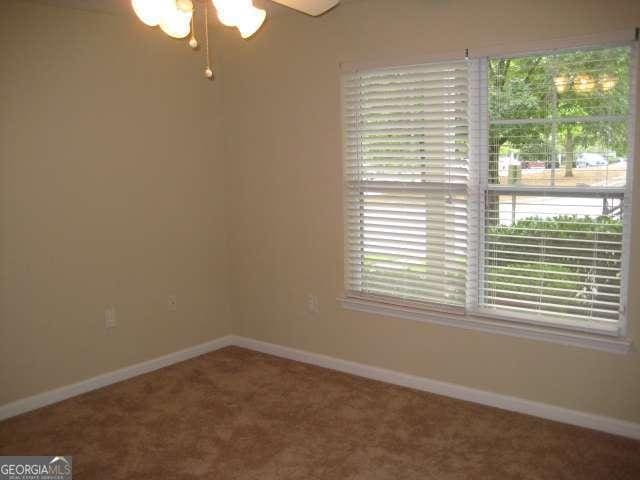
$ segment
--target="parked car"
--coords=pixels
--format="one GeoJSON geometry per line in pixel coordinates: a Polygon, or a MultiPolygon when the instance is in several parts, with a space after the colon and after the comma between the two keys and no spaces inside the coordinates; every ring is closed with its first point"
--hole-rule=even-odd
{"type": "Polygon", "coordinates": [[[546,165],[544,161],[523,161],[522,160],[521,165],[523,169],[535,168],[539,168],[541,169],[546,167],[546,165]]]}
{"type": "Polygon", "coordinates": [[[523,169],[532,168],[544,168],[548,169],[553,168],[555,162],[555,168],[561,167],[558,158],[553,161],[550,155],[546,155],[544,156],[539,156],[539,158],[535,160],[522,160],[521,165],[523,169]]]}
{"type": "Polygon", "coordinates": [[[581,153],[576,160],[576,168],[583,168],[601,166],[607,166],[608,162],[603,155],[596,153],[581,153]]]}

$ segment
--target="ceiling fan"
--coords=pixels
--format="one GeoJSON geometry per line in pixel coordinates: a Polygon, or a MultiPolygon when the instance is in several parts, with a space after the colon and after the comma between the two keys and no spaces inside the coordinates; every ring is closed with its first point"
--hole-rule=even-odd
{"type": "MultiPolygon", "coordinates": [[[[194,3],[198,3],[207,11],[209,0],[131,0],[133,9],[142,22],[150,26],[160,26],[163,31],[174,38],[185,38],[191,30],[191,23],[195,7],[194,3]]],[[[263,23],[266,17],[266,11],[254,6],[252,0],[210,0],[217,12],[218,18],[223,25],[237,27],[244,39],[253,35],[263,23]]],[[[274,2],[313,16],[321,15],[338,4],[341,0],[272,0],[274,2]]]]}
{"type": "MultiPolygon", "coordinates": [[[[266,17],[266,10],[253,6],[253,0],[131,0],[132,8],[140,20],[147,25],[152,27],[159,26],[162,31],[171,37],[179,39],[187,37],[190,33],[189,46],[194,50],[198,48],[194,25],[195,4],[198,4],[198,11],[202,9],[204,13],[205,41],[205,48],[207,63],[205,70],[205,76],[210,79],[214,78],[210,65],[208,23],[208,11],[211,3],[216,10],[219,21],[225,26],[237,28],[245,40],[257,32],[264,22],[266,17]]],[[[312,16],[319,16],[337,5],[341,0],[271,0],[275,2],[312,16]]]]}
{"type": "Polygon", "coordinates": [[[341,0],[273,0],[274,2],[302,12],[312,16],[319,16],[337,5],[341,0]]]}

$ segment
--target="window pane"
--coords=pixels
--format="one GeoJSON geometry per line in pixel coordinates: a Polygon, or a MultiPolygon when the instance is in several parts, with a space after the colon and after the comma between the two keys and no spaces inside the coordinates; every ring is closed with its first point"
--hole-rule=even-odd
{"type": "Polygon", "coordinates": [[[555,124],[520,123],[516,125],[493,124],[490,128],[490,155],[488,180],[490,184],[561,187],[624,187],[626,182],[628,139],[628,126],[626,121],[590,122],[563,121],[555,124]]]}
{"type": "Polygon", "coordinates": [[[489,104],[490,122],[488,183],[534,186],[585,187],[621,187],[625,186],[629,144],[628,120],[630,93],[630,47],[619,47],[537,56],[489,59],[489,104]]]}
{"type": "Polygon", "coordinates": [[[505,184],[540,185],[548,186],[552,183],[554,159],[557,164],[557,157],[554,152],[551,135],[552,129],[550,125],[542,124],[522,124],[513,126],[501,125],[490,125],[490,148],[489,171],[488,179],[490,184],[505,184]]]}
{"type": "Polygon", "coordinates": [[[579,51],[537,56],[491,59],[489,63],[490,120],[523,119],[546,119],[554,117],[572,117],[612,115],[626,115],[629,111],[629,92],[630,50],[626,47],[579,51]]]}
{"type": "Polygon", "coordinates": [[[489,60],[489,148],[485,197],[484,268],[480,284],[482,305],[532,319],[544,317],[545,321],[596,328],[595,323],[616,326],[620,318],[622,272],[623,190],[627,183],[629,135],[631,49],[627,46],[489,60]],[[613,193],[601,193],[610,187],[613,193]]]}
{"type": "Polygon", "coordinates": [[[350,195],[347,227],[349,272],[348,283],[358,291],[413,300],[454,305],[463,304],[465,296],[466,268],[466,235],[467,229],[466,192],[448,192],[444,189],[430,192],[392,191],[364,189],[350,195]]]}
{"type": "Polygon", "coordinates": [[[551,117],[550,102],[548,101],[551,95],[553,82],[552,77],[545,67],[547,57],[534,57],[510,58],[489,59],[489,112],[491,120],[546,118],[551,117]]]}
{"type": "Polygon", "coordinates": [[[538,196],[517,194],[496,196],[493,192],[487,192],[485,247],[484,305],[516,311],[526,311],[541,314],[585,320],[618,321],[620,302],[622,247],[622,197],[594,197],[538,196]]]}
{"type": "Polygon", "coordinates": [[[468,64],[465,60],[352,72],[343,77],[343,115],[345,130],[345,252],[345,279],[348,295],[372,297],[390,302],[436,304],[460,311],[466,300],[468,182],[469,178],[468,145],[468,64]]]}
{"type": "MultiPolygon", "coordinates": [[[[547,72],[552,75],[553,85],[557,99],[557,112],[560,117],[628,115],[629,108],[630,49],[625,47],[556,54],[547,58],[547,72]]],[[[553,104],[553,94],[550,99],[553,104]]]]}

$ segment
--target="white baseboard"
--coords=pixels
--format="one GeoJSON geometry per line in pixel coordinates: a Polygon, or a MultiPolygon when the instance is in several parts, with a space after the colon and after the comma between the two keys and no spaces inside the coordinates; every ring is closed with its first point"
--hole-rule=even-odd
{"type": "Polygon", "coordinates": [[[233,336],[232,343],[238,346],[265,353],[384,382],[494,407],[587,428],[636,439],[640,439],[640,424],[564,408],[511,396],[504,395],[422,377],[349,361],[243,337],[233,336]]]}
{"type": "Polygon", "coordinates": [[[77,383],[52,390],[0,406],[0,420],[17,415],[149,372],[228,346],[233,345],[273,355],[388,383],[521,413],[636,439],[640,439],[640,424],[513,397],[381,368],[244,337],[232,335],[228,335],[217,339],[160,357],[88,379],[77,383]]]}
{"type": "Polygon", "coordinates": [[[106,386],[137,376],[201,355],[231,345],[233,338],[230,334],[223,337],[175,352],[143,362],[90,378],[76,383],[51,390],[22,399],[0,406],[0,420],[21,414],[39,408],[106,386]]]}

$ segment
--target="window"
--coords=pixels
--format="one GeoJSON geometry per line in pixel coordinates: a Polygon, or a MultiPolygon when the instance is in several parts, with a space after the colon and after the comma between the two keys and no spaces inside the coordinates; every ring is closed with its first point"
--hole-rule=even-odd
{"type": "Polygon", "coordinates": [[[632,47],[620,46],[552,52],[548,54],[487,58],[350,72],[343,78],[343,109],[345,133],[345,269],[347,296],[395,305],[444,310],[468,319],[481,317],[617,336],[624,334],[625,278],[629,251],[630,187],[632,171],[632,47]]]}
{"type": "Polygon", "coordinates": [[[346,284],[350,296],[364,295],[382,300],[416,302],[438,306],[462,309],[465,304],[467,237],[468,169],[468,64],[464,61],[356,72],[344,78],[343,97],[344,102],[346,202],[346,284]]]}
{"type": "Polygon", "coordinates": [[[487,179],[484,189],[484,257],[481,305],[500,313],[521,314],[562,325],[617,331],[622,305],[623,217],[627,179],[629,143],[630,48],[621,47],[584,50],[511,58],[492,58],[488,60],[489,140],[487,179]]]}

